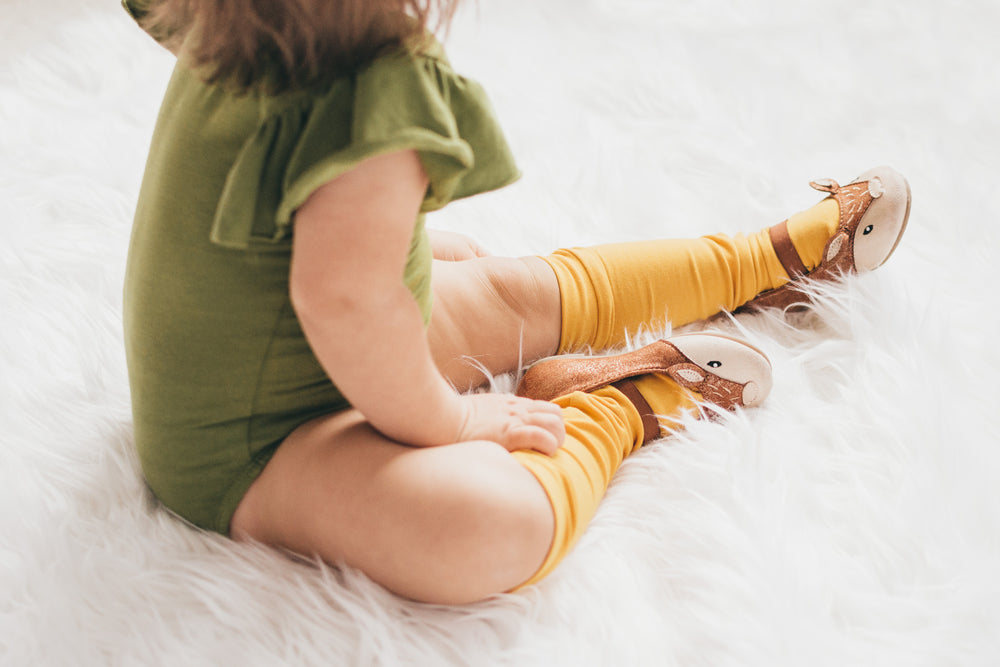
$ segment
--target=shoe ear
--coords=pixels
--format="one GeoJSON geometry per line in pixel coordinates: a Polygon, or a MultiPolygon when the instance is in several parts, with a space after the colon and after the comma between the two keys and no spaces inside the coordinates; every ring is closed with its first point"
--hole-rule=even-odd
{"type": "Polygon", "coordinates": [[[819,179],[818,180],[810,182],[810,186],[819,191],[831,193],[832,195],[842,188],[834,179],[819,179]]]}
{"type": "Polygon", "coordinates": [[[707,377],[704,371],[694,364],[689,364],[685,363],[676,365],[668,369],[666,372],[673,380],[685,387],[693,387],[698,385],[705,381],[707,377]]]}

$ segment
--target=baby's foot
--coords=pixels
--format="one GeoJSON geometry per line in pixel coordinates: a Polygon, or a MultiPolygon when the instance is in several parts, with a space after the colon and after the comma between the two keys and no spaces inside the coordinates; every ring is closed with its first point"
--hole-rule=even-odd
{"type": "Polygon", "coordinates": [[[835,280],[844,274],[870,271],[884,263],[896,248],[906,227],[910,208],[910,189],[904,177],[890,167],[878,167],[867,172],[844,187],[829,178],[810,183],[816,189],[831,195],[815,206],[771,228],[770,237],[776,254],[790,279],[785,285],[763,293],[743,306],[740,311],[776,307],[784,308],[808,302],[808,295],[797,289],[802,278],[835,280]]]}
{"type": "Polygon", "coordinates": [[[623,393],[636,408],[643,422],[645,443],[660,436],[661,430],[660,418],[677,417],[699,398],[726,410],[759,405],[769,393],[772,385],[770,362],[762,352],[740,341],[720,335],[703,333],[678,336],[620,355],[601,357],[554,357],[540,361],[527,370],[517,388],[517,395],[542,400],[550,400],[578,391],[590,391],[611,385],[623,393]]]}

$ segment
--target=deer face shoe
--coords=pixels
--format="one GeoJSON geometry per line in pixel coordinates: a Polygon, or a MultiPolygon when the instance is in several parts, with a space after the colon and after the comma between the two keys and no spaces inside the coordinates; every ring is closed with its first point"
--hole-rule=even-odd
{"type": "Polygon", "coordinates": [[[791,280],[778,288],[764,292],[741,307],[738,312],[758,310],[771,307],[783,308],[805,306],[809,301],[808,295],[800,289],[803,280],[836,280],[847,274],[871,271],[883,264],[897,247],[907,224],[911,199],[909,185],[903,176],[890,167],[878,167],[863,174],[844,187],[831,179],[816,180],[809,185],[828,194],[839,206],[839,226],[826,245],[821,263],[808,272],[790,238],[786,221],[770,228],[770,238],[776,254],[791,280]]]}
{"type": "Polygon", "coordinates": [[[770,362],[762,352],[738,340],[715,334],[689,334],[658,341],[637,350],[618,355],[601,357],[559,356],[537,362],[526,371],[516,390],[517,395],[540,400],[550,400],[578,391],[586,392],[612,385],[623,393],[635,406],[643,420],[646,442],[659,436],[659,425],[650,403],[656,403],[655,397],[642,395],[634,381],[649,374],[658,374],[684,388],[699,393],[703,400],[728,410],[759,405],[771,391],[772,381],[770,362]]]}

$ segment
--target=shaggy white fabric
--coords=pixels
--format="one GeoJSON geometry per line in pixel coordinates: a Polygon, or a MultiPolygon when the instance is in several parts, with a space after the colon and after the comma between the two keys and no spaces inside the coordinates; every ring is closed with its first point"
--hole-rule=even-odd
{"type": "Polygon", "coordinates": [[[464,608],[439,608],[397,599],[355,572],[324,569],[191,530],[158,508],[144,488],[133,452],[120,320],[124,257],[146,148],[172,59],[135,28],[113,0],[5,0],[0,35],[0,506],[0,660],[5,664],[375,664],[988,665],[1000,659],[1000,419],[997,408],[1000,354],[994,266],[1000,211],[992,184],[1000,181],[996,30],[1000,7],[990,0],[813,3],[779,0],[664,2],[657,0],[479,0],[460,14],[447,41],[456,68],[482,81],[490,92],[526,177],[503,192],[460,203],[433,217],[436,226],[469,232],[499,254],[543,253],[562,245],[754,230],[817,201],[806,181],[828,175],[844,182],[874,164],[891,163],[909,177],[915,195],[909,232],[894,258],[880,271],[825,291],[815,312],[791,322],[766,314],[714,325],[744,335],[773,358],[776,388],[764,408],[700,424],[627,460],[585,538],[553,576],[530,590],[464,608]]]}

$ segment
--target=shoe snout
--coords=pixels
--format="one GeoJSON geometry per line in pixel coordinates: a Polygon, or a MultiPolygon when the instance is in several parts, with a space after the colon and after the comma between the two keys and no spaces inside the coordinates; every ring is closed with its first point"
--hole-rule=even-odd
{"type": "Polygon", "coordinates": [[[890,167],[883,166],[870,170],[853,181],[855,183],[867,181],[869,185],[869,191],[874,199],[859,222],[854,238],[853,254],[855,266],[858,272],[863,272],[873,270],[885,262],[895,249],[899,242],[907,223],[910,205],[910,190],[907,182],[901,174],[890,167]]]}

